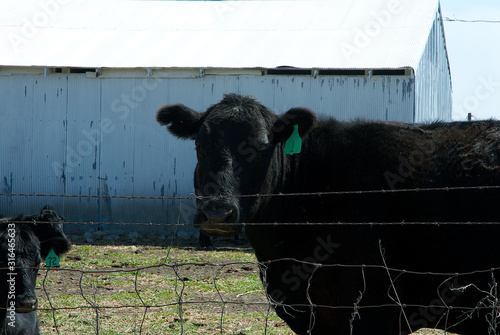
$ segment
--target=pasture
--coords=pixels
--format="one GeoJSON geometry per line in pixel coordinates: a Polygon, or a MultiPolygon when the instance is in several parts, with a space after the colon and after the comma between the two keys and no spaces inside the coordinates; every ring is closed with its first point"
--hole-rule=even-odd
{"type": "MultiPolygon", "coordinates": [[[[141,245],[112,245],[101,240],[90,245],[73,237],[73,249],[61,258],[61,267],[57,269],[41,267],[38,277],[36,290],[39,301],[40,326],[42,334],[220,334],[240,335],[261,334],[293,334],[285,323],[277,317],[265,298],[254,253],[245,240],[236,244],[231,240],[217,239],[214,252],[198,249],[196,240],[150,241],[141,245]]],[[[443,331],[421,330],[418,334],[444,335],[443,331]]]]}

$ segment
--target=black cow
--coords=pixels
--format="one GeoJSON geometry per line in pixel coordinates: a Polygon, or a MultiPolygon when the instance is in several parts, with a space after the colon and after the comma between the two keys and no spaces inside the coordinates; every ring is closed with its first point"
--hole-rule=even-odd
{"type": "Polygon", "coordinates": [[[36,279],[40,262],[47,256],[51,248],[59,255],[70,250],[70,243],[63,231],[61,222],[63,218],[50,208],[45,207],[37,214],[29,216],[21,215],[8,219],[4,218],[0,219],[0,334],[25,335],[39,334],[38,321],[36,311],[38,302],[35,292],[36,279]]]}
{"type": "Polygon", "coordinates": [[[340,122],[330,118],[317,119],[314,113],[304,108],[294,108],[279,116],[250,97],[231,94],[201,114],[181,104],[162,106],[157,113],[157,121],[179,138],[195,140],[198,162],[194,175],[198,209],[193,223],[209,235],[230,235],[243,230],[254,249],[262,271],[261,277],[270,302],[274,305],[277,313],[297,334],[407,334],[422,328],[436,328],[467,335],[485,334],[496,327],[498,313],[495,277],[500,274],[500,227],[495,224],[462,224],[469,222],[499,222],[500,216],[500,161],[500,122],[492,121],[415,124],[364,121],[340,122]],[[296,124],[303,142],[300,154],[286,155],[282,151],[296,124]]]}

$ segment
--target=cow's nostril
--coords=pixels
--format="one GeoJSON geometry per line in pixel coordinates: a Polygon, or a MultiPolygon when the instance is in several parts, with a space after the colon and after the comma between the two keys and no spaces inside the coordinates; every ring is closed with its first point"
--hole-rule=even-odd
{"type": "Polygon", "coordinates": [[[36,310],[38,301],[36,297],[32,296],[16,300],[16,312],[20,312],[20,313],[33,311],[36,310]]]}

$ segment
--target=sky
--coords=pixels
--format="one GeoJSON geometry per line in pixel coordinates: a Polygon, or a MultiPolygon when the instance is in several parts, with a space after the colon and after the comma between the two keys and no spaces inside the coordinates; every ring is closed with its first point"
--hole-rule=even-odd
{"type": "Polygon", "coordinates": [[[473,120],[477,120],[493,118],[500,120],[500,0],[440,0],[442,13],[444,20],[444,27],[452,78],[453,94],[453,108],[452,119],[457,120],[466,120],[468,113],[472,115],[473,120]],[[462,22],[459,20],[472,21],[485,20],[498,22],[497,23],[479,22],[462,22]]]}
{"type": "Polygon", "coordinates": [[[468,112],[472,114],[472,119],[477,120],[493,118],[500,119],[500,0],[441,0],[441,8],[444,21],[445,36],[452,77],[453,93],[453,120],[466,120],[468,112]],[[499,21],[499,23],[469,22],[446,21],[445,17],[461,20],[488,20],[499,21]]]}
{"type": "Polygon", "coordinates": [[[478,120],[494,118],[500,120],[500,0],[440,0],[441,8],[444,21],[445,36],[452,77],[453,95],[453,109],[452,116],[453,120],[466,120],[469,112],[472,116],[472,120],[478,120]],[[476,20],[499,21],[497,23],[448,21],[445,19],[472,21],[476,20]]]}

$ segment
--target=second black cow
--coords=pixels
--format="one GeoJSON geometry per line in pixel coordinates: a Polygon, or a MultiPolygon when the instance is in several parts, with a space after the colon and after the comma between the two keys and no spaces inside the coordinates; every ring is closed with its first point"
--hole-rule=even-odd
{"type": "Polygon", "coordinates": [[[32,215],[21,215],[11,218],[0,218],[0,334],[17,335],[32,335],[39,334],[37,312],[38,300],[35,292],[36,280],[40,262],[46,257],[52,248],[57,255],[67,252],[70,247],[70,243],[63,231],[61,222],[63,219],[52,209],[45,207],[39,213],[32,215]]]}
{"type": "Polygon", "coordinates": [[[499,222],[500,178],[500,123],[496,121],[437,123],[420,125],[369,121],[340,122],[330,118],[318,119],[314,113],[304,108],[294,108],[281,115],[277,115],[251,97],[231,94],[204,112],[198,112],[179,104],[162,106],[157,113],[157,120],[178,138],[195,140],[198,162],[194,175],[198,209],[194,224],[210,235],[231,235],[244,229],[261,265],[263,285],[278,315],[298,334],[407,334],[422,328],[436,328],[466,335],[487,334],[496,328],[498,316],[496,286],[500,263],[500,225],[487,223],[499,222]],[[300,154],[284,155],[284,148],[296,125],[303,142],[300,154]]]}

